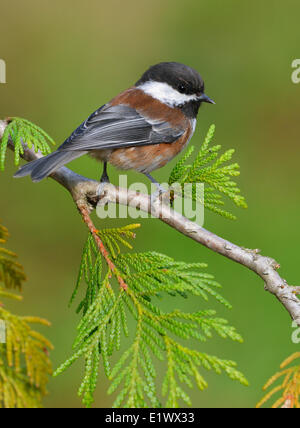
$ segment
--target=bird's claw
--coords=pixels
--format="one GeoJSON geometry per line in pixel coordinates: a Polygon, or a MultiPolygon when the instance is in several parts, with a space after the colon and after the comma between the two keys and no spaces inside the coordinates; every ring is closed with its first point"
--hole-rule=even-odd
{"type": "Polygon", "coordinates": [[[98,197],[102,196],[105,192],[105,190],[106,186],[110,183],[106,182],[101,182],[98,187],[96,193],[96,194],[98,197]]]}
{"type": "Polygon", "coordinates": [[[150,201],[151,199],[151,205],[153,205],[157,203],[157,202],[161,203],[168,202],[170,199],[170,193],[169,189],[167,190],[163,187],[160,185],[159,185],[156,191],[152,193],[151,194],[150,201]]]}
{"type": "Polygon", "coordinates": [[[109,203],[109,199],[108,199],[106,190],[111,186],[111,183],[109,182],[101,182],[98,187],[96,191],[96,194],[99,199],[98,202],[99,205],[103,205],[104,206],[108,204],[109,203]]]}

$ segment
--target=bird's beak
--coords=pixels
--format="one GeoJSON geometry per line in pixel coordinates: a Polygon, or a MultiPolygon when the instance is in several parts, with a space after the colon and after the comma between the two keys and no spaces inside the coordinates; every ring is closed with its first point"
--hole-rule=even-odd
{"type": "Polygon", "coordinates": [[[214,101],[205,94],[200,94],[202,95],[198,97],[198,100],[204,102],[213,104],[217,104],[214,101]]]}

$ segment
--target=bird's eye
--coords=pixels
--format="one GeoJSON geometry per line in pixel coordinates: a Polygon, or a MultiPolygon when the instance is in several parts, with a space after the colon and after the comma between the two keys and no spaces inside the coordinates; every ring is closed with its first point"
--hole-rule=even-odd
{"type": "Polygon", "coordinates": [[[184,93],[186,90],[186,86],[183,84],[179,84],[178,87],[178,89],[180,93],[184,93]]]}

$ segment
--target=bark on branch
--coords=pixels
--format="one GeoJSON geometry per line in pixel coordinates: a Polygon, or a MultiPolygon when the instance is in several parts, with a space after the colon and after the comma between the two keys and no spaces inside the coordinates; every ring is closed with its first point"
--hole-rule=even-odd
{"type": "MultiPolygon", "coordinates": [[[[116,187],[110,184],[105,186],[104,192],[98,197],[97,192],[100,183],[77,174],[64,167],[51,175],[51,178],[66,188],[70,193],[76,205],[82,214],[82,209],[89,214],[96,206],[99,201],[116,203],[139,209],[153,215],[179,232],[210,249],[246,267],[256,273],[263,281],[266,290],[272,294],[278,299],[288,312],[293,320],[300,326],[300,300],[297,296],[300,292],[300,287],[289,286],[285,280],[279,275],[278,270],[280,266],[274,259],[260,255],[258,250],[251,250],[243,248],[228,241],[201,227],[180,214],[172,211],[170,216],[170,207],[162,203],[151,204],[150,196],[143,194],[139,194],[123,188],[116,187]]],[[[42,156],[25,147],[23,159],[27,161],[32,161],[42,156]]],[[[7,125],[6,121],[0,121],[0,139],[2,138],[4,130],[7,125]]],[[[15,150],[12,142],[9,146],[11,150],[15,150]]],[[[126,284],[121,284],[121,286],[126,289],[126,284]]],[[[90,223],[90,228],[93,227],[90,223]]]]}

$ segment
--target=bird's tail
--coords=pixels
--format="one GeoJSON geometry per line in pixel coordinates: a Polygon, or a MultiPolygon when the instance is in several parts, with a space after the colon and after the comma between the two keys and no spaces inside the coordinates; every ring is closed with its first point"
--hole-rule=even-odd
{"type": "Polygon", "coordinates": [[[83,151],[76,151],[58,150],[45,157],[38,159],[27,164],[20,168],[14,176],[14,177],[18,178],[26,176],[31,174],[32,181],[37,182],[42,180],[61,167],[71,161],[81,156],[87,152],[83,151]]]}

